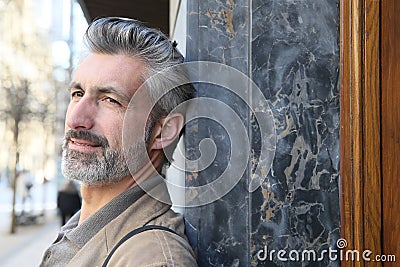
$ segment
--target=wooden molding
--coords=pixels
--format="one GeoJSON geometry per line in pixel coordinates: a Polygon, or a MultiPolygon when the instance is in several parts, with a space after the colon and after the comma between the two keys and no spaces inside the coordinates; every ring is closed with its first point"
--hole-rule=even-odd
{"type": "MultiPolygon", "coordinates": [[[[340,82],[340,112],[341,176],[340,180],[341,196],[341,214],[342,236],[348,243],[348,249],[356,249],[361,250],[368,249],[379,255],[381,251],[381,181],[380,128],[380,67],[379,42],[380,30],[379,26],[380,0],[348,0],[350,1],[340,1],[340,69],[341,73],[340,82]]],[[[343,261],[341,266],[365,266],[363,261],[357,262],[343,261]]],[[[382,266],[377,263],[370,263],[369,266],[382,266]]]]}
{"type": "MultiPolygon", "coordinates": [[[[400,205],[399,197],[400,179],[400,166],[399,162],[400,156],[400,111],[399,107],[400,99],[400,52],[399,48],[400,36],[400,17],[398,16],[400,9],[400,2],[397,0],[383,0],[381,8],[381,111],[381,128],[382,132],[381,136],[382,156],[382,198],[383,202],[382,215],[383,240],[382,249],[384,255],[392,254],[397,256],[397,262],[399,261],[400,253],[400,243],[399,239],[400,227],[399,221],[400,205]]],[[[398,263],[386,263],[385,266],[398,266],[398,263]]]]}

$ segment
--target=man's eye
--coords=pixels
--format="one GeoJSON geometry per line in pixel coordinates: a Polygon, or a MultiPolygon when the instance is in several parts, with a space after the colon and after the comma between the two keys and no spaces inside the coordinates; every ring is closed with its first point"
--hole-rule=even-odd
{"type": "Polygon", "coordinates": [[[117,105],[121,105],[118,101],[112,98],[108,97],[107,96],[104,100],[107,102],[111,103],[109,104],[117,105]]]}
{"type": "Polygon", "coordinates": [[[83,92],[79,91],[75,91],[71,93],[71,97],[72,99],[76,98],[80,98],[83,97],[83,92]]]}

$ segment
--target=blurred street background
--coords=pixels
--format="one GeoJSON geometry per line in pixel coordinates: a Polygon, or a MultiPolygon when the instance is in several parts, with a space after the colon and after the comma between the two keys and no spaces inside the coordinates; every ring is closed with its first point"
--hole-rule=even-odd
{"type": "Polygon", "coordinates": [[[45,249],[54,241],[61,223],[57,206],[57,193],[65,182],[60,170],[61,147],[64,130],[64,118],[69,99],[67,90],[72,71],[78,62],[82,47],[82,37],[87,25],[81,9],[76,0],[0,0],[0,143],[0,266],[38,266],[45,249]]]}
{"type": "MultiPolygon", "coordinates": [[[[33,186],[31,190],[31,198],[25,204],[26,213],[33,216],[37,216],[35,221],[25,223],[17,226],[14,234],[10,234],[11,212],[10,200],[12,196],[12,190],[4,182],[0,182],[0,189],[0,259],[1,257],[0,266],[38,266],[44,251],[54,240],[60,227],[60,219],[57,213],[56,206],[56,191],[55,184],[51,183],[46,184],[45,191],[43,186],[33,186]]],[[[22,210],[22,202],[18,201],[16,205],[16,210],[17,216],[21,214],[22,210]]]]}

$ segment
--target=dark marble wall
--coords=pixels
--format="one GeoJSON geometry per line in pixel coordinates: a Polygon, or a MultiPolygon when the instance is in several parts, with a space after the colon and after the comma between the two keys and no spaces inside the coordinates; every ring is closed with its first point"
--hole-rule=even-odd
{"type": "MultiPolygon", "coordinates": [[[[236,187],[221,199],[211,204],[185,209],[185,216],[198,230],[198,245],[197,250],[200,266],[339,266],[339,262],[330,262],[327,256],[323,261],[305,262],[289,262],[262,260],[257,259],[256,253],[267,246],[268,250],[315,250],[319,252],[330,247],[334,249],[340,233],[339,202],[339,113],[338,71],[339,60],[338,33],[339,17],[338,0],[225,0],[189,0],[188,7],[187,61],[205,60],[223,63],[238,69],[253,79],[268,100],[275,119],[277,142],[275,154],[271,170],[262,177],[262,186],[251,194],[247,189],[250,175],[257,161],[258,151],[261,141],[257,133],[250,133],[253,154],[247,170],[236,187]]],[[[187,174],[187,186],[196,186],[216,179],[229,163],[230,155],[228,134],[215,122],[204,119],[192,122],[187,126],[186,149],[188,159],[199,157],[198,145],[203,138],[212,138],[217,145],[218,150],[215,162],[204,171],[187,174]]],[[[198,96],[208,96],[222,101],[233,108],[249,131],[256,128],[247,105],[235,95],[224,88],[205,84],[198,86],[198,96]]],[[[231,77],[220,77],[227,80],[231,77]]]]}
{"type": "MultiPolygon", "coordinates": [[[[222,63],[232,66],[245,73],[249,72],[249,25],[248,7],[245,0],[224,2],[216,1],[188,1],[188,14],[187,61],[203,60],[222,63]]],[[[246,191],[248,173],[246,171],[242,178],[232,191],[216,202],[203,206],[191,208],[186,208],[185,217],[197,228],[199,233],[197,247],[199,266],[246,266],[250,249],[248,240],[250,235],[248,210],[250,210],[250,198],[246,191]]],[[[214,161],[210,167],[197,173],[187,174],[186,186],[196,186],[216,180],[226,168],[229,163],[231,153],[237,153],[230,150],[230,142],[229,133],[214,120],[200,119],[188,124],[186,131],[186,157],[192,161],[200,156],[198,147],[201,140],[208,138],[213,139],[217,147],[217,153],[214,161]]],[[[197,85],[198,97],[207,96],[221,101],[228,104],[239,116],[243,124],[248,128],[249,112],[244,101],[225,88],[208,84],[197,85]]],[[[216,110],[213,112],[226,118],[232,115],[220,113],[221,111],[216,110]]],[[[197,109],[213,109],[213,106],[202,106],[197,109]]],[[[225,80],[230,77],[220,77],[225,80]]]]}
{"type": "MultiPolygon", "coordinates": [[[[338,42],[338,1],[327,0],[281,1],[258,1],[253,1],[252,15],[252,69],[253,79],[264,91],[269,100],[275,117],[278,140],[273,166],[261,189],[252,195],[252,222],[251,245],[253,254],[267,244],[269,250],[276,249],[300,250],[304,249],[320,251],[329,247],[335,248],[335,242],[339,235],[340,228],[339,219],[339,139],[338,42]]],[[[311,263],[307,266],[328,266],[328,256],[325,261],[311,263]]],[[[287,266],[305,266],[299,263],[296,265],[292,262],[281,265],[287,266]]],[[[262,262],[253,260],[259,266],[262,262]]],[[[264,264],[269,267],[275,264],[264,264]]],[[[331,266],[338,265],[331,262],[331,266]]],[[[277,260],[276,265],[281,266],[277,260]]]]}

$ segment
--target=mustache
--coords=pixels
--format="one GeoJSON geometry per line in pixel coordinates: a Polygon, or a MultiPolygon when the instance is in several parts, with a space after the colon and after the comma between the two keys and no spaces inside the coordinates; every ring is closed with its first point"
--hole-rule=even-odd
{"type": "Polygon", "coordinates": [[[66,141],[70,141],[71,139],[72,138],[84,140],[92,142],[101,147],[106,148],[110,145],[109,144],[106,138],[103,137],[92,133],[87,131],[80,130],[76,131],[72,129],[71,129],[67,131],[64,137],[65,142],[66,141]]]}

